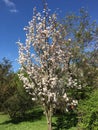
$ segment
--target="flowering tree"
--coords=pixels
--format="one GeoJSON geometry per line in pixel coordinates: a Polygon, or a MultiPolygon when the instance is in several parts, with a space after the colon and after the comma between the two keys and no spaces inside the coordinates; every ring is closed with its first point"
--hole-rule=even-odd
{"type": "Polygon", "coordinates": [[[70,42],[71,38],[67,41],[65,40],[65,36],[66,32],[61,24],[58,24],[56,14],[49,15],[49,10],[45,4],[45,8],[44,8],[42,13],[37,12],[35,8],[34,7],[33,19],[29,22],[29,26],[25,27],[26,32],[26,40],[25,45],[20,42],[21,41],[18,42],[19,46],[19,62],[21,65],[19,77],[23,82],[26,90],[31,96],[32,94],[32,100],[36,100],[40,101],[44,109],[44,112],[46,116],[48,126],[48,130],[52,130],[52,126],[51,124],[53,111],[55,107],[60,105],[61,104],[65,105],[65,110],[67,108],[69,104],[75,105],[77,104],[76,100],[72,100],[71,98],[68,98],[66,88],[75,87],[77,87],[77,83],[76,78],[74,81],[73,79],[68,71],[68,62],[71,56],[71,52],[67,49],[67,42],[70,42]],[[66,73],[66,75],[65,80],[63,74],[66,73]]]}

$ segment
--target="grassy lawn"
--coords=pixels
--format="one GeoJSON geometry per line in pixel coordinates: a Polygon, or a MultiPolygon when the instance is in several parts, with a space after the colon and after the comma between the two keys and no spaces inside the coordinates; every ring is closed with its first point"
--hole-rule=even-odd
{"type": "MultiPolygon", "coordinates": [[[[19,120],[15,121],[11,120],[8,115],[6,115],[2,113],[0,113],[0,130],[47,130],[47,127],[45,115],[44,117],[41,110],[40,112],[39,110],[37,111],[32,111],[34,112],[30,115],[32,116],[26,116],[25,120],[24,117],[20,122],[19,120]]],[[[69,128],[71,129],[66,129],[69,130],[78,130],[75,128],[69,128]]],[[[57,117],[53,117],[53,122],[55,122],[56,118],[57,117]]],[[[66,130],[64,129],[59,129],[62,130],[66,130]]]]}
{"type": "Polygon", "coordinates": [[[43,117],[39,120],[31,121],[25,121],[17,123],[13,123],[10,119],[8,115],[3,115],[5,114],[0,113],[0,130],[47,130],[47,127],[45,117],[43,117]]]}

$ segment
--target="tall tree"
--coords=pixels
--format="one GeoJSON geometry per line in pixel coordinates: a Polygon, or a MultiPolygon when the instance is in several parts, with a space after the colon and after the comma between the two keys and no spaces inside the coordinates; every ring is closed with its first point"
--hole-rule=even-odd
{"type": "Polygon", "coordinates": [[[52,130],[52,124],[51,126],[52,121],[52,117],[53,111],[56,107],[57,106],[61,106],[66,109],[70,104],[75,105],[77,104],[77,101],[73,99],[68,97],[67,93],[66,88],[75,87],[77,88],[79,84],[77,83],[77,79],[72,79],[71,75],[68,70],[68,62],[70,58],[72,55],[66,43],[65,36],[66,32],[62,24],[58,24],[56,14],[49,15],[49,10],[46,3],[45,3],[44,8],[42,13],[37,12],[35,8],[34,7],[33,19],[29,22],[29,26],[28,26],[24,29],[27,31],[26,36],[26,40],[25,44],[21,43],[20,41],[18,42],[19,46],[19,62],[21,65],[19,77],[23,81],[25,89],[32,95],[32,100],[36,100],[40,101],[43,107],[46,117],[48,126],[48,130],[52,130]],[[62,75],[64,75],[64,73],[66,73],[66,77],[62,75]],[[65,80],[62,79],[65,78],[65,80]]]}
{"type": "Polygon", "coordinates": [[[7,59],[5,58],[4,57],[1,63],[0,61],[0,107],[2,110],[3,103],[14,93],[12,92],[16,89],[12,86],[12,80],[14,75],[13,75],[11,62],[7,59]]]}
{"type": "Polygon", "coordinates": [[[21,81],[20,81],[17,73],[13,72],[12,67],[11,61],[6,58],[2,58],[4,59],[0,62],[0,111],[8,113],[10,116],[10,117],[14,119],[19,116],[23,116],[25,114],[26,110],[27,110],[31,109],[34,105],[34,104],[31,99],[30,95],[29,95],[24,91],[26,90],[22,87],[23,85],[21,81]]]}
{"type": "Polygon", "coordinates": [[[98,81],[97,83],[98,77],[98,39],[98,26],[96,22],[91,20],[91,18],[88,12],[83,8],[81,8],[78,15],[74,14],[74,13],[66,15],[66,16],[63,20],[63,26],[64,26],[67,33],[66,35],[66,39],[71,38],[67,43],[68,48],[69,48],[72,54],[72,58],[71,56],[68,62],[69,68],[69,72],[73,74],[71,75],[74,77],[80,78],[78,79],[82,80],[82,86],[88,86],[94,88],[92,87],[98,86],[98,81]]]}

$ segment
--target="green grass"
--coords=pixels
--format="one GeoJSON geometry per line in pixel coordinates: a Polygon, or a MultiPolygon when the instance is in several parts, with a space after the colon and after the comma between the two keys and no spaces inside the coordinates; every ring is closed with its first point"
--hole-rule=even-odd
{"type": "MultiPolygon", "coordinates": [[[[0,113],[0,130],[47,130],[47,125],[45,116],[43,116],[43,111],[41,109],[37,108],[35,109],[32,110],[34,111],[29,111],[26,116],[26,117],[20,120],[20,118],[16,120],[11,120],[8,115],[6,115],[2,113],[0,113]]],[[[56,123],[56,121],[57,117],[53,117],[53,122],[56,123]]],[[[66,130],[76,130],[78,130],[74,127],[72,128],[66,130]]],[[[61,130],[65,130],[66,129],[59,129],[61,130]]],[[[62,119],[61,120],[62,122],[62,119]]]]}
{"type": "Polygon", "coordinates": [[[15,124],[14,122],[13,124],[8,115],[5,115],[1,113],[0,116],[0,130],[47,130],[47,126],[46,122],[45,117],[43,117],[39,120],[33,121],[26,121],[20,122],[15,124]]]}

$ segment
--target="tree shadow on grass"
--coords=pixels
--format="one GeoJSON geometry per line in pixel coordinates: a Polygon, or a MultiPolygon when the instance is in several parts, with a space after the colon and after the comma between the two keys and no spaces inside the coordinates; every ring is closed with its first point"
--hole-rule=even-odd
{"type": "Polygon", "coordinates": [[[14,124],[19,124],[19,123],[27,121],[32,122],[37,120],[41,120],[41,119],[43,115],[43,111],[41,110],[33,110],[33,112],[26,113],[23,115],[19,117],[14,118],[7,121],[5,121],[2,123],[0,123],[0,125],[5,124],[13,123],[14,124]]]}

